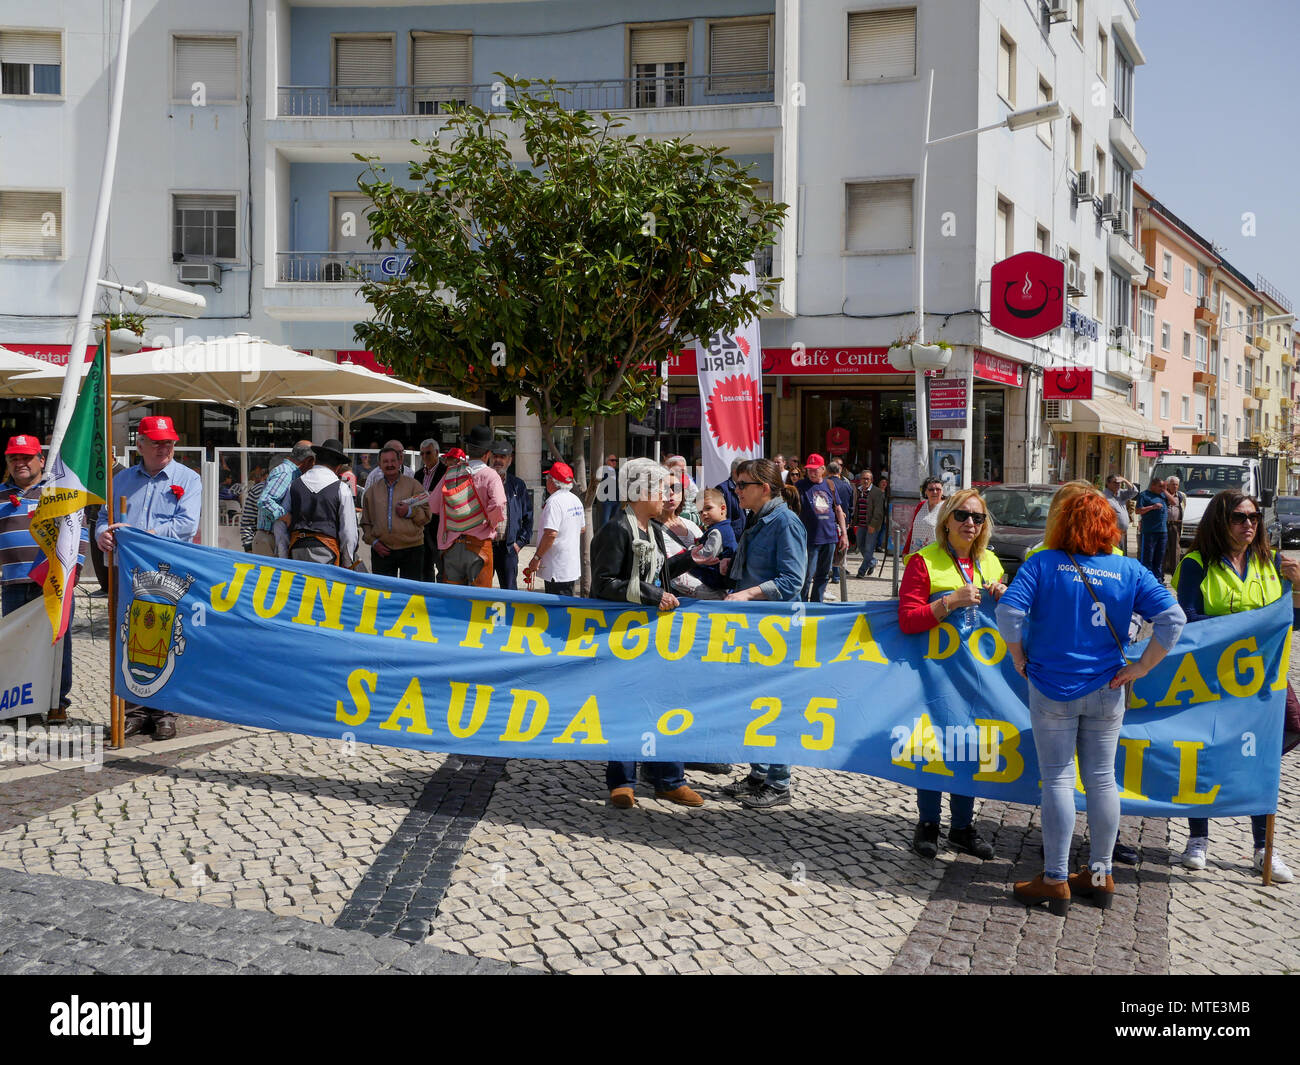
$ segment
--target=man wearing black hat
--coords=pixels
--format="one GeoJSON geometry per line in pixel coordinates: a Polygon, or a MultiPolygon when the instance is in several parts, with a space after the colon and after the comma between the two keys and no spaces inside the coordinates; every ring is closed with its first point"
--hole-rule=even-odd
{"type": "Polygon", "coordinates": [[[312,447],[316,462],[292,484],[289,495],[290,531],[290,557],[295,560],[337,565],[347,568],[353,568],[359,539],[354,498],[350,487],[340,479],[339,472],[352,467],[339,439],[330,439],[312,447]]]}
{"type": "Polygon", "coordinates": [[[431,512],[439,518],[438,546],[442,553],[444,582],[464,586],[491,587],[493,572],[492,541],[504,526],[507,514],[505,490],[501,478],[486,462],[494,442],[492,428],[487,425],[474,426],[463,442],[466,460],[450,468],[430,500],[431,512]]]}
{"type": "Polygon", "coordinates": [[[494,567],[500,588],[517,590],[517,561],[519,552],[532,541],[533,505],[532,494],[522,479],[507,472],[513,460],[513,450],[510,442],[502,441],[492,445],[490,464],[502,478],[507,502],[507,513],[505,529],[502,539],[493,542],[494,567]]]}

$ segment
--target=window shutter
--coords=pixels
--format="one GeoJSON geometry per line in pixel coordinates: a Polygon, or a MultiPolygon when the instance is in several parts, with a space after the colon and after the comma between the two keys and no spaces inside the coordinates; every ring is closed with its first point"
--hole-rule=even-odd
{"type": "Polygon", "coordinates": [[[206,89],[207,102],[233,102],[239,99],[238,82],[238,40],[234,38],[206,37],[178,37],[174,38],[175,53],[173,99],[190,99],[194,82],[202,82],[206,89]]]}
{"type": "MultiPolygon", "coordinates": [[[[469,87],[472,81],[471,56],[471,37],[467,34],[421,33],[412,36],[411,77],[416,103],[463,101],[469,98],[469,87]]],[[[433,108],[420,108],[421,114],[433,108]]]]}
{"type": "Polygon", "coordinates": [[[392,88],[396,84],[394,40],[386,36],[335,37],[335,64],[334,81],[338,103],[383,105],[392,103],[394,96],[392,88]]]}
{"type": "Polygon", "coordinates": [[[0,192],[0,255],[15,257],[42,258],[56,258],[62,254],[63,242],[62,238],[61,195],[57,192],[37,192],[8,190],[0,192]],[[55,221],[54,234],[47,236],[42,233],[45,223],[42,216],[48,212],[53,213],[55,221]]]}
{"type": "Polygon", "coordinates": [[[0,62],[21,64],[60,65],[62,61],[60,42],[60,34],[6,31],[0,33],[0,62]]]}
{"type": "Polygon", "coordinates": [[[771,68],[771,24],[765,20],[760,22],[725,22],[712,25],[709,31],[710,65],[710,77],[709,92],[746,92],[770,89],[772,85],[771,68]]]}
{"type": "Polygon", "coordinates": [[[218,194],[175,194],[174,199],[174,206],[177,211],[186,210],[221,210],[233,212],[236,208],[235,196],[218,194]]]}
{"type": "Polygon", "coordinates": [[[631,30],[630,58],[632,66],[666,63],[687,63],[687,27],[683,26],[636,28],[631,30]]]}
{"type": "Polygon", "coordinates": [[[909,181],[861,183],[846,185],[846,249],[850,251],[890,251],[911,249],[913,245],[913,183],[909,181]]]}
{"type": "Polygon", "coordinates": [[[850,13],[849,18],[849,79],[854,81],[913,76],[916,71],[916,10],[911,9],[874,12],[850,13]]]}

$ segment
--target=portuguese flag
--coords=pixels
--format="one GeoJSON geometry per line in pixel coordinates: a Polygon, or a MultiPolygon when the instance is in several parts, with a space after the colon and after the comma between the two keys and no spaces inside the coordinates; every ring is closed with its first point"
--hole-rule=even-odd
{"type": "MultiPolygon", "coordinates": [[[[106,502],[107,444],[104,421],[105,397],[104,393],[105,349],[102,342],[83,382],[59,452],[51,456],[39,503],[31,517],[30,532],[46,556],[31,569],[31,579],[44,586],[44,603],[51,625],[53,643],[65,634],[70,616],[76,565],[81,540],[82,512],[87,505],[106,502]]],[[[70,359],[68,372],[77,372],[70,359]]]]}

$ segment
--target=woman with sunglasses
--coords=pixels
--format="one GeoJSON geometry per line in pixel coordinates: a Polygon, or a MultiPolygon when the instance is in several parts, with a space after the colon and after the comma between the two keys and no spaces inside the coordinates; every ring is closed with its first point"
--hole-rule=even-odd
{"type": "Polygon", "coordinates": [[[913,513],[907,539],[902,552],[905,556],[935,542],[938,538],[938,523],[943,500],[943,483],[939,478],[931,477],[925,480],[921,486],[922,498],[913,513]]]}
{"type": "MultiPolygon", "coordinates": [[[[983,499],[976,489],[962,489],[937,509],[937,539],[909,556],[900,586],[898,609],[900,629],[907,634],[925,633],[946,621],[965,636],[974,625],[974,611],[985,590],[996,599],[1004,592],[1003,568],[993,552],[987,548],[993,527],[983,499]]],[[[994,857],[994,847],[980,836],[973,823],[974,796],[949,794],[950,827],[947,841],[957,849],[986,861],[994,857]]],[[[924,858],[937,857],[940,828],[942,792],[918,789],[917,798],[919,818],[911,847],[924,858]]]]}
{"type": "MultiPolygon", "coordinates": [[[[1189,622],[1262,607],[1278,600],[1283,594],[1282,578],[1300,585],[1300,563],[1273,553],[1259,529],[1263,513],[1253,498],[1231,489],[1219,493],[1209,503],[1199,525],[1191,549],[1178,565],[1172,583],[1189,622]]],[[[1190,818],[1190,838],[1180,861],[1187,869],[1205,870],[1209,839],[1209,818],[1190,818]]],[[[1253,868],[1257,873],[1263,870],[1268,815],[1251,816],[1254,851],[1253,868]]],[[[1272,881],[1292,883],[1293,873],[1276,853],[1271,856],[1272,881]]],[[[1288,683],[1288,702],[1294,706],[1295,695],[1288,683]]]]}

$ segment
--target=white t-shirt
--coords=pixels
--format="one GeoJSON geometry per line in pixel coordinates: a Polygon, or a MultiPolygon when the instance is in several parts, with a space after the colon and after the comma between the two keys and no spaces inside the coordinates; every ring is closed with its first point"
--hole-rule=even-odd
{"type": "Polygon", "coordinates": [[[585,526],[585,513],[583,503],[567,487],[561,487],[549,496],[543,507],[538,538],[548,530],[556,530],[555,539],[541,559],[538,571],[543,580],[566,582],[581,578],[581,534],[585,526]]]}

